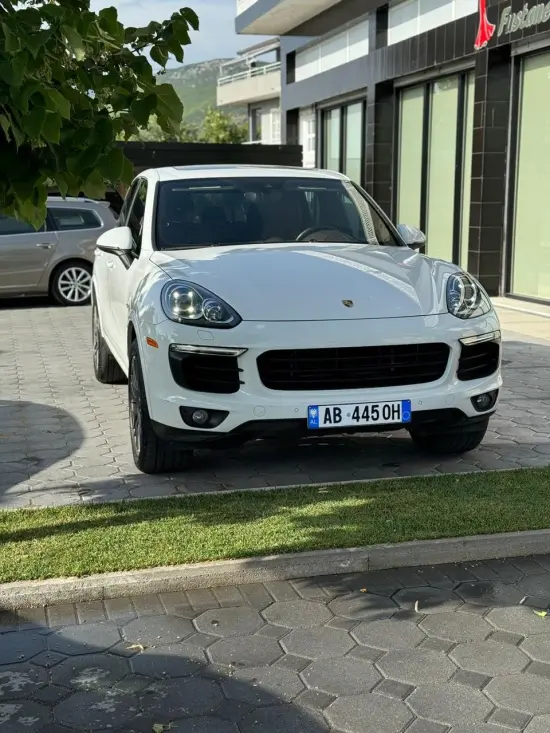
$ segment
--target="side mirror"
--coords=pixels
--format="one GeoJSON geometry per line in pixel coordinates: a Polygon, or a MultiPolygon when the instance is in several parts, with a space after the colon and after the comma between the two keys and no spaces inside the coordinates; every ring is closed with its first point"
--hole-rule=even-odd
{"type": "Polygon", "coordinates": [[[109,230],[100,236],[97,241],[97,246],[100,250],[111,253],[118,254],[128,253],[132,251],[133,245],[133,239],[131,231],[129,227],[125,226],[123,227],[116,227],[109,230]]]}
{"type": "Polygon", "coordinates": [[[424,233],[416,227],[400,224],[397,227],[398,232],[403,242],[409,247],[413,249],[419,249],[425,246],[426,242],[426,237],[424,233]]]}

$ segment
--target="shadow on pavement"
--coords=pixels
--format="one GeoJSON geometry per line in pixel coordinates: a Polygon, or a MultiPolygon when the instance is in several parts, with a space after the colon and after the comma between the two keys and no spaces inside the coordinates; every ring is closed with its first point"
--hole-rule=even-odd
{"type": "MultiPolygon", "coordinates": [[[[70,619],[65,606],[66,625],[57,630],[25,622],[25,611],[20,612],[19,623],[30,630],[4,633],[0,637],[0,733],[81,733],[85,731],[101,731],[105,733],[237,733],[324,733],[330,729],[320,714],[306,709],[295,699],[306,690],[296,671],[276,664],[285,655],[277,641],[266,637],[232,638],[223,639],[198,633],[189,618],[180,615],[155,615],[138,618],[131,612],[126,619],[78,625],[70,619]],[[213,664],[205,650],[217,641],[218,655],[226,661],[224,665],[213,664]]],[[[238,627],[238,614],[261,626],[260,614],[250,609],[232,609],[238,627]]],[[[225,611],[213,611],[223,619],[225,611]]]]}
{"type": "Polygon", "coordinates": [[[13,488],[17,486],[17,495],[23,494],[20,485],[39,475],[45,480],[54,466],[58,469],[69,464],[71,456],[84,442],[84,433],[76,417],[65,410],[48,405],[16,400],[0,400],[0,501],[7,498],[13,488]]]}

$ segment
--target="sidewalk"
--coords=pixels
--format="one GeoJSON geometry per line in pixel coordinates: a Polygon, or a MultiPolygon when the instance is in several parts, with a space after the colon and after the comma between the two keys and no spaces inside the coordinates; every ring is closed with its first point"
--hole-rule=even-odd
{"type": "Polygon", "coordinates": [[[524,341],[545,343],[550,341],[550,306],[546,306],[519,301],[506,298],[492,298],[493,303],[497,309],[505,339],[512,340],[520,337],[524,341]]]}
{"type": "Polygon", "coordinates": [[[239,586],[61,606],[0,616],[0,733],[78,733],[89,730],[116,733],[334,733],[503,733],[510,731],[550,733],[550,621],[534,612],[550,603],[550,556],[546,556],[239,586]]]}

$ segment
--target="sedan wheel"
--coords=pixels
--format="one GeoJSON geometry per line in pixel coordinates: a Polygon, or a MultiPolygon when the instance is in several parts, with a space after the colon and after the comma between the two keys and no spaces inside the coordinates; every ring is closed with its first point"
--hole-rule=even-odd
{"type": "Polygon", "coordinates": [[[63,266],[55,273],[52,285],[52,293],[57,302],[66,306],[77,306],[89,304],[91,298],[92,270],[90,265],[86,263],[70,263],[63,266]]]}

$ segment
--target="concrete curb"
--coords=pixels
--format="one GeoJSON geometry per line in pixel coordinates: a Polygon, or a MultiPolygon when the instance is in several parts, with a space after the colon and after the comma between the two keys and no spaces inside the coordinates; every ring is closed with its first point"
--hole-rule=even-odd
{"type": "Polygon", "coordinates": [[[135,571],[101,574],[85,577],[9,583],[0,585],[0,608],[11,610],[65,603],[84,602],[143,594],[150,594],[280,580],[371,571],[402,567],[408,567],[550,553],[550,530],[532,531],[434,540],[416,541],[359,548],[330,550],[157,568],[135,571]]]}

